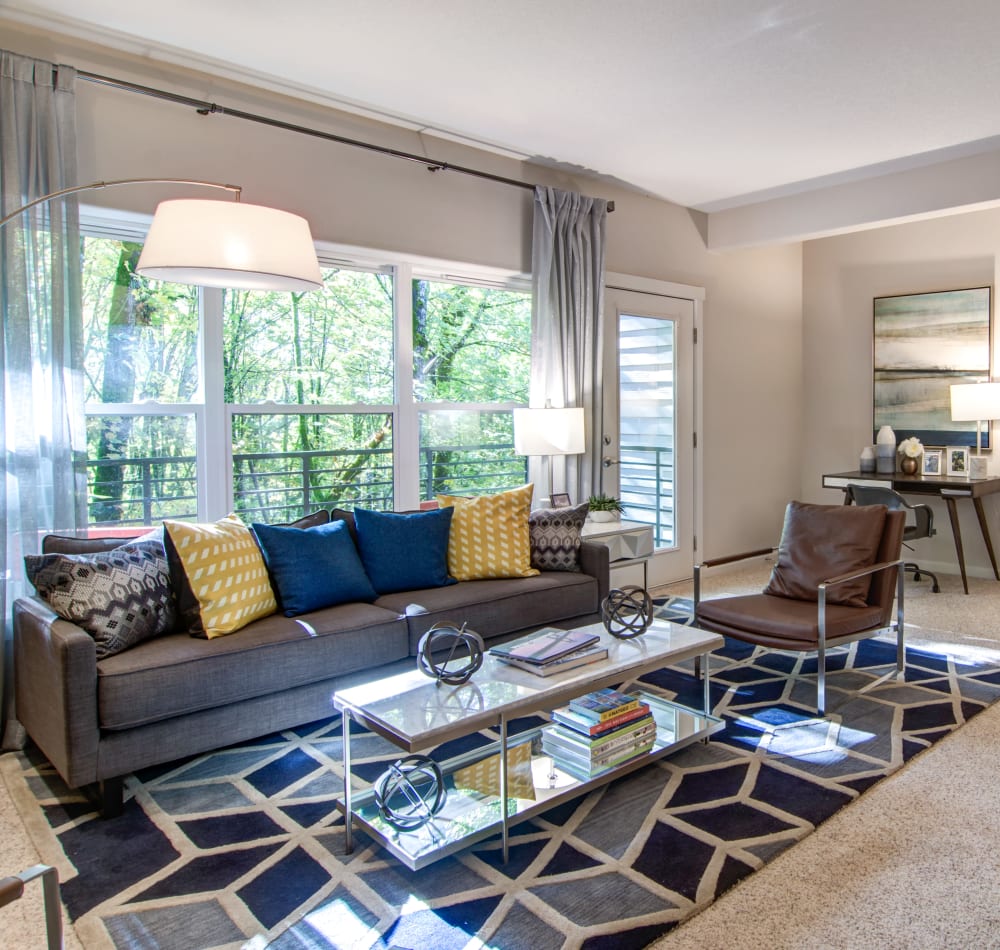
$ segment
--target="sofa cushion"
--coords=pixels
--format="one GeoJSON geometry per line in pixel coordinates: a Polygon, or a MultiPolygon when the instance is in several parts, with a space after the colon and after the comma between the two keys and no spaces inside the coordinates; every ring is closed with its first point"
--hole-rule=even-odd
{"type": "Polygon", "coordinates": [[[448,571],[447,562],[449,531],[453,513],[451,509],[406,513],[384,512],[355,508],[354,517],[361,560],[375,590],[381,594],[455,584],[448,571]]]}
{"type": "Polygon", "coordinates": [[[589,504],[585,502],[577,506],[552,509],[543,508],[534,510],[530,513],[529,522],[531,566],[540,570],[567,571],[580,571],[579,552],[582,541],[581,531],[589,511],[589,504]]]}
{"type": "MultiPolygon", "coordinates": [[[[276,693],[398,660],[407,656],[407,625],[394,611],[367,604],[345,604],[290,619],[276,613],[245,626],[238,635],[203,640],[176,633],[157,638],[98,663],[98,712],[101,729],[120,730],[276,693]]],[[[226,744],[227,736],[218,736],[219,744],[226,744]]]]}
{"type": "Polygon", "coordinates": [[[374,601],[377,595],[363,567],[354,543],[344,522],[338,521],[305,528],[278,526],[255,523],[251,526],[261,548],[278,602],[285,616],[291,617],[343,603],[374,601]]]}
{"type": "Polygon", "coordinates": [[[171,579],[180,585],[177,595],[187,619],[192,619],[190,634],[210,638],[227,635],[257,619],[275,612],[277,608],[262,555],[249,528],[232,514],[214,523],[203,524],[166,520],[164,541],[168,557],[181,570],[171,569],[171,579]],[[190,616],[192,595],[197,604],[198,624],[190,616]],[[185,580],[190,593],[182,590],[185,580]]]}
{"type": "Polygon", "coordinates": [[[449,587],[403,592],[379,597],[376,605],[405,615],[409,627],[410,653],[415,656],[420,638],[435,623],[446,621],[460,626],[464,622],[486,639],[532,627],[554,624],[563,625],[562,621],[596,613],[599,609],[598,581],[588,574],[567,572],[544,572],[528,578],[464,581],[449,587]]]}
{"type": "MultiPolygon", "coordinates": [[[[816,601],[818,584],[830,578],[874,565],[885,525],[886,507],[881,505],[864,506],[820,505],[793,501],[788,504],[776,559],[769,581],[763,592],[771,595],[801,600],[816,601]]],[[[871,583],[870,575],[827,588],[827,603],[861,607],[866,606],[871,583]]]]}
{"type": "Polygon", "coordinates": [[[163,543],[150,539],[125,543],[109,551],[75,555],[49,554],[25,556],[25,568],[28,578],[40,596],[59,616],[80,626],[95,639],[97,659],[113,655],[173,629],[174,623],[174,599],[170,588],[168,568],[163,543]]]}
{"type": "Polygon", "coordinates": [[[539,572],[531,566],[529,518],[533,487],[530,483],[519,488],[488,496],[469,497],[437,495],[441,510],[455,509],[448,549],[448,570],[459,581],[478,579],[533,576],[539,572]]]}

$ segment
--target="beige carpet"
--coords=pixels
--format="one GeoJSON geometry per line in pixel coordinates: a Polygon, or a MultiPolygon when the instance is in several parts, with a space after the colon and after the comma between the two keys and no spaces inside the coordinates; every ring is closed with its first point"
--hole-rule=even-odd
{"type": "MultiPolygon", "coordinates": [[[[651,946],[657,950],[827,950],[969,948],[1000,948],[1000,703],[914,759],[891,778],[875,786],[794,847],[732,889],[709,908],[651,946]]],[[[963,595],[960,578],[940,575],[942,593],[931,595],[928,582],[907,581],[905,593],[907,636],[1000,649],[1000,583],[970,578],[970,595],[963,595]]],[[[761,589],[770,565],[761,565],[749,570],[713,577],[705,587],[708,595],[761,589]]],[[[690,596],[690,585],[675,585],[664,592],[690,596]]]]}
{"type": "MultiPolygon", "coordinates": [[[[858,948],[1000,948],[1000,713],[1000,704],[987,711],[842,810],[818,830],[722,897],[711,907],[653,945],[658,950],[746,950],[796,948],[851,950],[858,948]]],[[[941,576],[942,594],[931,595],[928,583],[907,582],[907,627],[909,636],[1000,649],[1000,583],[973,579],[966,597],[957,577],[941,576]]],[[[41,891],[36,881],[21,900],[0,910],[0,946],[25,950],[46,947],[41,891]]],[[[0,781],[0,875],[22,869],[42,860],[0,781]]],[[[762,562],[746,570],[716,575],[706,585],[708,595],[760,589],[770,567],[762,562]]],[[[74,950],[83,946],[67,923],[65,947],[74,950]]],[[[667,588],[668,593],[690,595],[690,584],[667,588]]]]}

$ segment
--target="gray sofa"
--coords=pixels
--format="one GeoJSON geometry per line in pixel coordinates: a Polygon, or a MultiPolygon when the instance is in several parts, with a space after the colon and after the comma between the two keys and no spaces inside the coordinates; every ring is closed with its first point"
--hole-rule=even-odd
{"type": "MultiPolygon", "coordinates": [[[[160,636],[98,661],[93,638],[85,630],[59,617],[38,597],[17,599],[13,605],[16,714],[31,738],[70,787],[85,787],[97,793],[106,818],[121,812],[124,777],[133,771],[333,716],[332,695],[335,689],[413,667],[418,641],[432,624],[445,620],[465,622],[489,642],[544,625],[570,625],[594,621],[609,587],[608,549],[585,541],[580,548],[581,572],[547,571],[528,578],[463,581],[449,586],[380,596],[374,603],[348,603],[291,618],[274,613],[228,636],[200,640],[183,631],[160,636]],[[406,611],[416,604],[425,612],[406,611]]],[[[86,553],[113,548],[127,539],[77,540],[48,536],[43,544],[43,553],[86,553]]]]}

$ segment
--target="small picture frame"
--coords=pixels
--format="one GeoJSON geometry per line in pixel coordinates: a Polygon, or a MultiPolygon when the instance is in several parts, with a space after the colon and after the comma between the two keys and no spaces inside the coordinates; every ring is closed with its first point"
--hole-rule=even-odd
{"type": "Polygon", "coordinates": [[[552,493],[550,500],[550,504],[552,508],[563,508],[570,507],[571,505],[570,495],[567,493],[552,493]]]}
{"type": "Polygon", "coordinates": [[[988,477],[988,461],[987,457],[980,455],[972,455],[969,459],[969,476],[973,479],[982,479],[988,477]]]}
{"type": "Polygon", "coordinates": [[[945,449],[947,456],[947,470],[946,474],[950,476],[965,477],[969,477],[969,451],[968,447],[962,446],[950,446],[945,449]]]}
{"type": "Polygon", "coordinates": [[[923,452],[921,474],[927,476],[939,476],[943,474],[943,449],[929,449],[925,448],[923,452]]]}

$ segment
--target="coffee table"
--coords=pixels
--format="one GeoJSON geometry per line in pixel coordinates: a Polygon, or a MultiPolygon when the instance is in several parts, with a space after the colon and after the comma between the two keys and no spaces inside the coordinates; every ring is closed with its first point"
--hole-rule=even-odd
{"type": "Polygon", "coordinates": [[[598,634],[610,653],[607,659],[545,678],[517,669],[489,656],[470,681],[456,688],[438,684],[417,670],[335,692],[334,703],[343,715],[344,794],[338,805],[345,815],[346,853],[352,852],[354,821],[411,870],[418,870],[477,841],[501,833],[503,860],[507,860],[510,827],[716,732],[724,723],[711,715],[707,654],[725,643],[721,635],[665,621],[655,621],[643,635],[626,641],[614,638],[599,624],[586,628],[598,634]],[[695,710],[669,701],[643,688],[632,689],[650,704],[658,728],[653,750],[583,779],[559,768],[557,761],[541,751],[541,735],[547,724],[510,736],[510,722],[521,717],[542,714],[592,690],[633,681],[641,675],[696,656],[705,656],[702,710],[695,710]],[[499,740],[439,763],[450,787],[443,809],[419,828],[398,830],[383,818],[371,790],[357,794],[351,787],[351,723],[352,719],[411,754],[490,728],[498,730],[499,740]]]}

